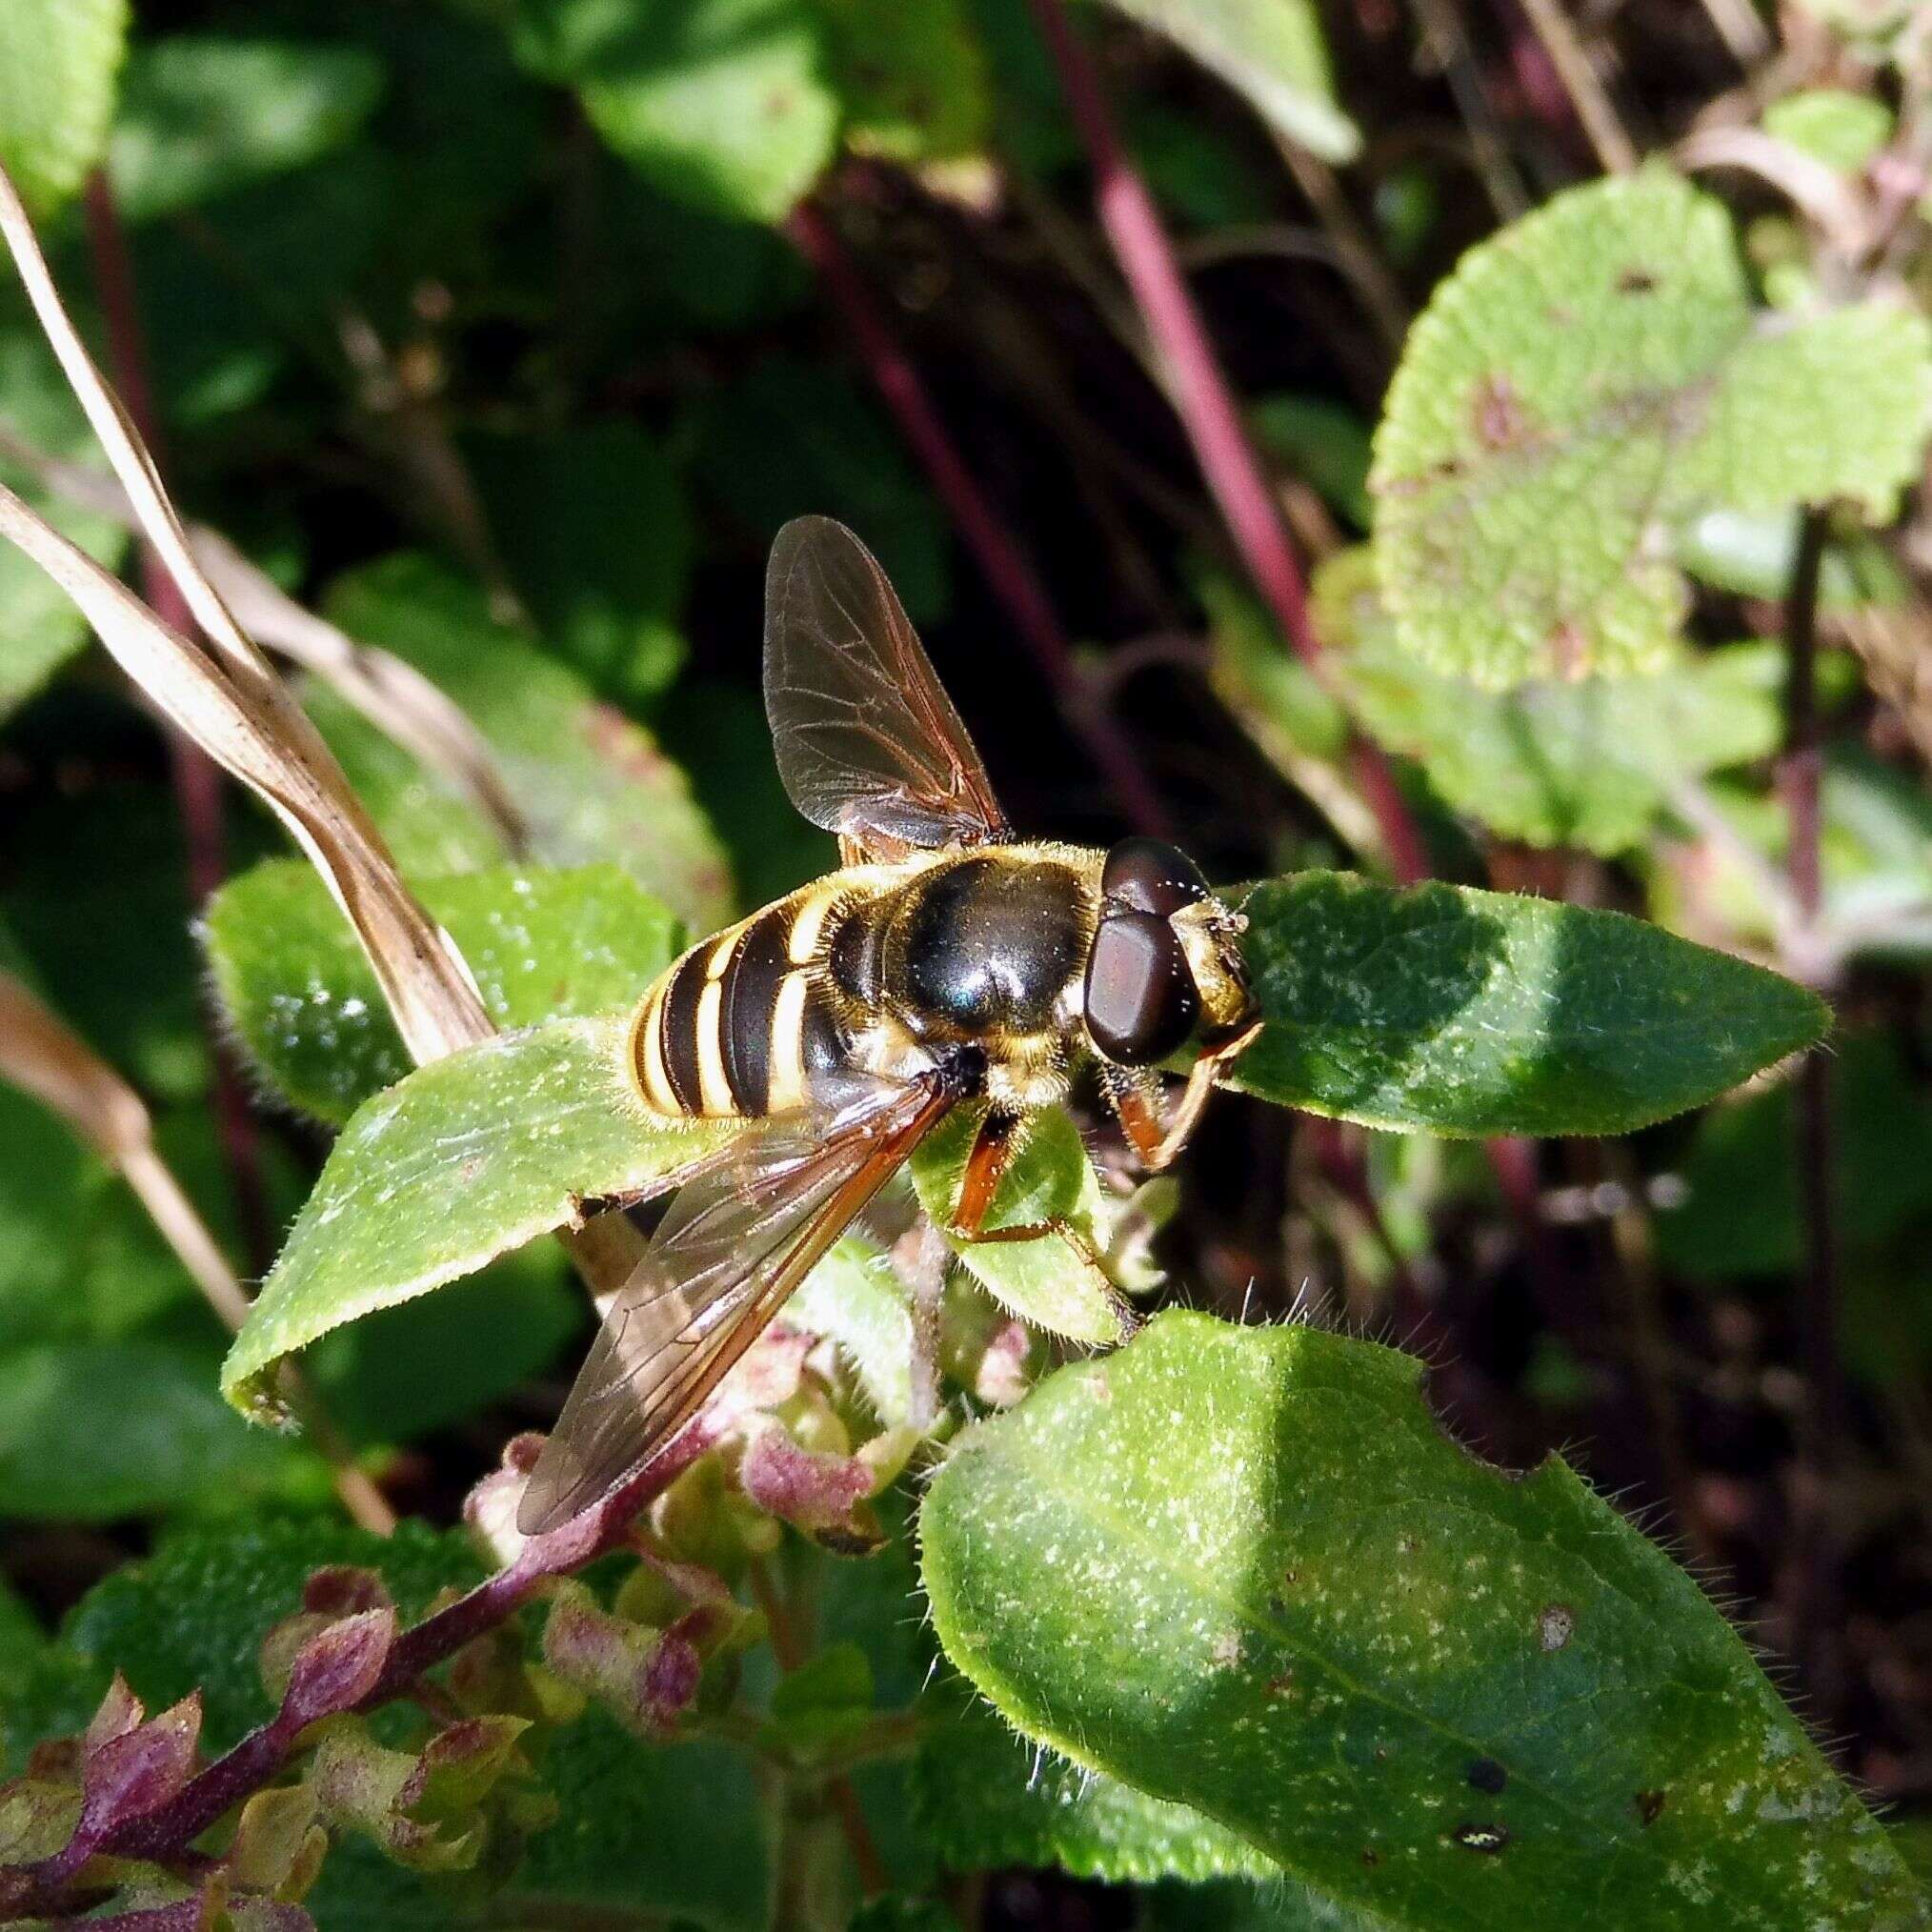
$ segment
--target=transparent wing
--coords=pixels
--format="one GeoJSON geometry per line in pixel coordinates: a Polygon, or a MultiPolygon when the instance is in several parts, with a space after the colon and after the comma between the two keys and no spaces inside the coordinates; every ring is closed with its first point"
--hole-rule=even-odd
{"type": "Polygon", "coordinates": [[[644,1256],[614,1302],[519,1503],[518,1527],[525,1535],[542,1535],[590,1506],[662,1446],[699,1408],[815,1264],[952,1103],[952,1095],[936,1082],[870,1083],[836,1108],[762,1122],[694,1168],[674,1195],[644,1256]]]}
{"type": "Polygon", "coordinates": [[[1002,842],[1011,835],[976,751],[880,567],[851,531],[830,519],[807,516],[786,524],[775,541],[768,571],[764,674],[766,702],[779,771],[793,802],[808,819],[883,857],[899,849],[1002,842]]]}

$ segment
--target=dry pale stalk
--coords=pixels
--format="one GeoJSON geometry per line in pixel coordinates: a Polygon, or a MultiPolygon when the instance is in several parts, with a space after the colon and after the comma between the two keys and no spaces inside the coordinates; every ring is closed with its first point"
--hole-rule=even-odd
{"type": "MultiPolygon", "coordinates": [[[[202,634],[185,638],[12,493],[0,486],[0,533],[22,549],[74,601],[118,663],[159,711],[271,806],[315,865],[357,934],[406,1046],[419,1064],[492,1036],[495,1030],[456,946],[411,895],[377,830],[321,737],[209,580],[138,432],[90,357],[59,297],[13,183],[0,169],[0,225],[40,324],[146,537],[177,583],[202,634]]],[[[642,1238],[622,1216],[606,1216],[565,1238],[581,1275],[601,1307],[617,1290],[642,1252],[642,1238]]]]}
{"type": "MultiPolygon", "coordinates": [[[[154,1145],[149,1111],[134,1091],[13,976],[0,971],[0,1077],[59,1116],[126,1180],[153,1223],[226,1327],[238,1331],[249,1311],[250,1298],[192,1203],[154,1145]]],[[[288,1370],[287,1396],[333,1467],[338,1491],[352,1519],[385,1536],[394,1529],[395,1516],[374,1484],[353,1464],[347,1447],[317,1400],[288,1370]]]]}

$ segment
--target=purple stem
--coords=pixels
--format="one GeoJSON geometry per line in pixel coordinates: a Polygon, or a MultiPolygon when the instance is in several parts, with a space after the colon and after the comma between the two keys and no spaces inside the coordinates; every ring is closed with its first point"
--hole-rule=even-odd
{"type": "Polygon", "coordinates": [[[1136,828],[1160,835],[1171,832],[1168,815],[1128,739],[1086,687],[1042,584],[962,458],[906,354],[886,326],[825,212],[810,200],[799,205],[787,223],[788,233],[817,273],[889,410],[1055,693],[1066,717],[1136,828]]]}
{"type": "MultiPolygon", "coordinates": [[[[575,1570],[620,1545],[639,1511],[712,1446],[716,1437],[700,1417],[658,1455],[600,1502],[558,1529],[526,1543],[513,1562],[398,1638],[374,1685],[352,1708],[367,1712],[412,1693],[426,1671],[509,1619],[544,1581],[575,1570]]],[[[118,1857],[163,1860],[186,1849],[222,1816],[270,1781],[290,1756],[304,1726],[291,1721],[281,1711],[200,1772],[168,1803],[111,1829],[96,1848],[118,1857]]]]}
{"type": "MultiPolygon", "coordinates": [[[[1093,170],[1097,211],[1149,332],[1170,373],[1175,403],[1211,492],[1252,577],[1280,630],[1303,663],[1318,665],[1322,648],[1310,618],[1305,585],[1275,497],[1145,183],[1125,153],[1090,56],[1070,27],[1058,0],[1031,0],[1032,9],[1058,74],[1093,170]]],[[[1428,876],[1426,852],[1380,749],[1358,736],[1351,749],[1358,784],[1380,829],[1392,870],[1403,884],[1428,876]]]]}
{"type": "MultiPolygon", "coordinates": [[[[1831,1633],[1837,1622],[1839,1584],[1826,1484],[1836,1444],[1845,1427],[1845,1401],[1839,1349],[1835,1212],[1831,1172],[1833,1138],[1828,1060],[1814,1047],[1801,1068],[1797,1095],[1798,1131],[1796,1153],[1804,1255],[1801,1308],[1801,1343],[1808,1388],[1804,1447],[1816,1493],[1801,1512],[1795,1579],[1794,1647],[1806,1661],[1813,1693],[1829,1711],[1835,1702],[1831,1633]]],[[[1787,873],[1801,926],[1815,927],[1821,909],[1821,755],[1816,692],[1816,613],[1827,521],[1822,511],[1802,512],[1786,605],[1786,738],[1776,779],[1787,813],[1787,873]]]]}

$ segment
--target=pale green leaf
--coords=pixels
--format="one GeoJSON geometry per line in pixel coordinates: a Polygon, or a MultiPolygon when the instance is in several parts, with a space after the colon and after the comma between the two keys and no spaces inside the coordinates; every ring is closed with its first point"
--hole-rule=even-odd
{"type": "Polygon", "coordinates": [[[118,208],[131,221],[176,211],[308,164],[348,145],[367,122],[381,94],[385,77],[380,61],[363,50],[344,45],[186,33],[137,45],[130,59],[109,157],[118,208]]]}
{"type": "MultiPolygon", "coordinates": [[[[339,1125],[368,1097],[405,1076],[413,1066],[358,941],[314,870],[301,860],[270,860],[229,881],[211,900],[202,933],[223,1007],[251,1056],[283,1096],[304,1111],[339,1125]]],[[[554,1017],[614,1013],[634,1005],[682,944],[682,928],[672,915],[613,864],[556,871],[502,866],[421,884],[422,901],[455,940],[494,1023],[506,1030],[554,1017]]]]}
{"type": "MultiPolygon", "coordinates": [[[[1183,1804],[1155,1797],[1020,1739],[984,1704],[976,1701],[952,1719],[932,1721],[911,1771],[916,1817],[934,1841],[941,1863],[957,1871],[1057,1865],[1078,1876],[1112,1882],[1147,1882],[1169,1878],[1196,1882],[1232,1877],[1279,1880],[1279,1867],[1244,1839],[1183,1804]]],[[[930,1701],[957,1701],[963,1688],[951,1675],[930,1701]]]]}
{"type": "Polygon", "coordinates": [[[1373,473],[1378,563],[1401,644],[1437,669],[1500,688],[1533,676],[1631,672],[1658,667],[1681,625],[1687,592],[1672,555],[1676,531],[1712,506],[1757,513],[1845,497],[1882,519],[1917,467],[1926,430],[1928,325],[1913,312],[1875,303],[1803,315],[1757,313],[1724,209],[1661,168],[1574,189],[1467,254],[1413,330],[1378,433],[1373,473]]]}
{"type": "Polygon", "coordinates": [[[1118,11],[1174,41],[1249,100],[1274,130],[1327,162],[1352,160],[1360,148],[1360,133],[1336,102],[1327,50],[1314,0],[1109,0],[1118,11]]]}
{"type": "Polygon", "coordinates": [[[1872,95],[1835,88],[1815,88],[1785,96],[1766,108],[1761,120],[1766,132],[1845,174],[1860,171],[1892,136],[1895,117],[1883,102],[1872,95]]]}
{"type": "Polygon", "coordinates": [[[32,213],[43,216],[76,191],[100,157],[113,111],[116,79],[123,58],[129,16],[128,0],[9,0],[0,9],[0,158],[32,213]]]}
{"type": "MultiPolygon", "coordinates": [[[[985,1110],[961,1106],[935,1131],[915,1156],[910,1168],[921,1205],[975,1277],[1010,1311],[1036,1328],[1101,1347],[1123,1339],[1130,1326],[1124,1304],[1108,1277],[1059,1233],[1021,1241],[973,1241],[950,1232],[966,1165],[985,1110]]],[[[1070,1117],[1057,1107],[1040,1115],[998,1186],[983,1227],[989,1232],[1061,1219],[1071,1224],[1091,1250],[1105,1252],[1100,1186],[1070,1117]]]]}
{"type": "Polygon", "coordinates": [[[1235,1068],[1234,1084],[1269,1099],[1372,1125],[1455,1135],[1620,1134],[1702,1103],[1823,1034],[1829,1015],[1814,995],[1776,975],[1619,914],[1438,883],[1398,892],[1347,875],[1313,872],[1261,885],[1246,897],[1247,953],[1256,994],[1267,1025],[1235,1068]]]}
{"type": "Polygon", "coordinates": [[[1207,1813],[1318,1890],[1416,1932],[1480,1932],[1503,1924],[1698,1931],[1789,1922],[1895,1929],[1925,1923],[1925,1904],[1878,1822],[1830,1769],[1734,1633],[1690,1580],[1554,1457],[1521,1478],[1481,1464],[1445,1435],[1420,1398],[1421,1364],[1388,1349],[1311,1329],[1241,1330],[1192,1314],[1168,1314],[1117,1355],[1062,1370],[1018,1409],[966,1435],[931,1485],[921,1515],[922,1572],[945,1652],[1013,1722],[1070,1759],[1207,1813]]]}
{"type": "Polygon", "coordinates": [[[659,191],[711,212],[763,221],[779,221],[810,188],[834,152],[839,104],[826,77],[820,13],[803,0],[518,0],[517,43],[520,57],[546,78],[575,88],[592,123],[612,150],[659,191]]]}
{"type": "Polygon", "coordinates": [[[271,1410],[272,1371],[280,1360],[348,1321],[412,1299],[579,1218],[584,1198],[638,1189],[738,1131],[735,1122],[654,1125],[634,1097],[623,1063],[626,1023],[620,1019],[557,1019],[467,1049],[420,1069],[360,1106],[344,1130],[222,1368],[222,1393],[246,1411],[271,1410]]]}
{"type": "MultiPolygon", "coordinates": [[[[683,775],[644,730],[596,699],[579,677],[536,648],[527,632],[493,621],[482,591],[425,557],[394,555],[335,580],[326,613],[354,638],[387,648],[417,668],[461,707],[491,745],[500,775],[527,824],[531,856],[554,867],[615,862],[701,934],[731,917],[734,895],[725,857],[683,775]]],[[[405,869],[425,875],[468,869],[504,855],[497,836],[473,805],[327,694],[314,694],[310,703],[359,794],[377,817],[405,869]]]]}

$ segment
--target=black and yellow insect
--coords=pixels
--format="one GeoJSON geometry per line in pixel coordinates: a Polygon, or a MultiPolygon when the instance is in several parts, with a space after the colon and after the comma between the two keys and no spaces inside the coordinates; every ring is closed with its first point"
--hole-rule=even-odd
{"type": "Polygon", "coordinates": [[[968,1100],[986,1106],[952,1221],[970,1239],[1033,1239],[1054,1225],[984,1229],[996,1189],[1030,1118],[1063,1098],[1089,1061],[1141,1160],[1164,1167],[1187,1137],[1215,1081],[1258,1030],[1238,944],[1243,920],[1210,893],[1190,859],[1163,841],[1131,837],[1108,851],[1014,840],[974,747],[880,569],[853,533],[828,519],[803,518],[780,532],[768,571],[764,688],[777,763],[790,796],[806,817],[838,835],[842,867],[687,951],[645,995],[627,1031],[626,1070],[645,1109],[668,1121],[735,1117],[746,1125],[724,1148],[668,1177],[671,1203],[637,1268],[617,1297],[527,1489],[518,1519],[526,1534],[549,1530],[595,1500],[689,1420],[812,1267],[949,1110],[968,1100]],[[1199,1053],[1174,1118],[1163,1127],[1157,1064],[1191,1042],[1199,1053]]]}

